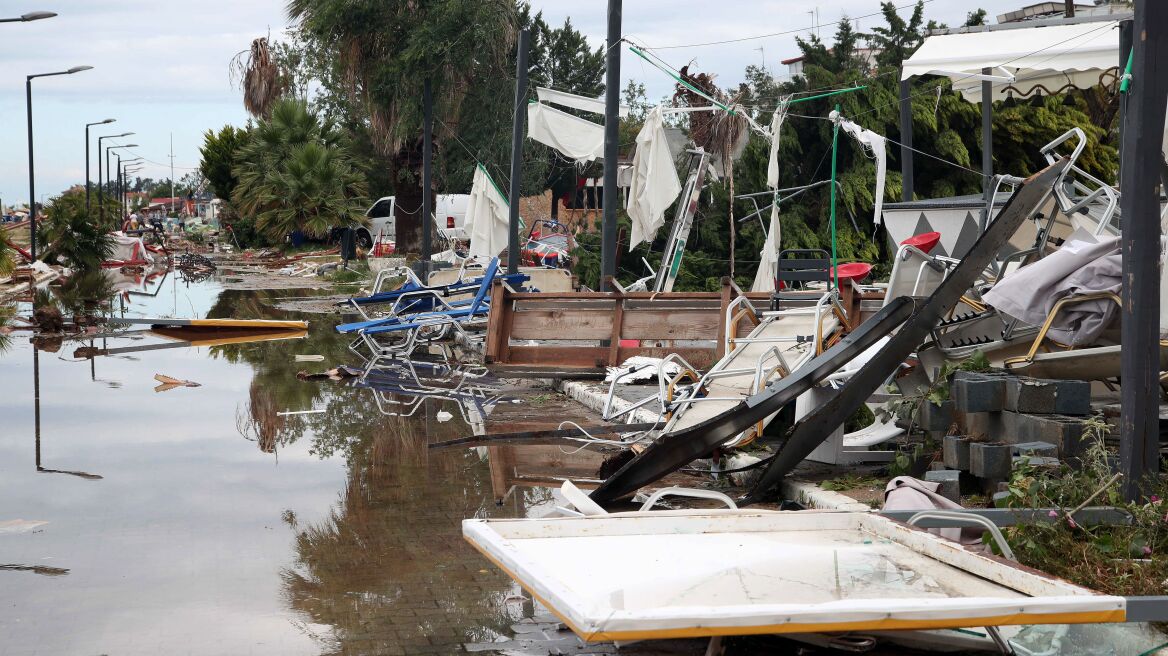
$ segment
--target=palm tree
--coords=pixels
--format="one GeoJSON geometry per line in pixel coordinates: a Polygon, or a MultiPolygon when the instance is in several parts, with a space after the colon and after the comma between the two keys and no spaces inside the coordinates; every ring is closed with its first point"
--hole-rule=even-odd
{"type": "Polygon", "coordinates": [[[257,229],[276,239],[298,230],[314,236],[326,235],[330,227],[360,221],[367,194],[364,177],[348,151],[348,144],[343,132],[329,120],[321,121],[302,100],[282,99],[272,106],[269,118],[259,120],[237,155],[235,169],[238,184],[232,192],[232,201],[241,215],[255,217],[257,229]]]}
{"type": "Polygon", "coordinates": [[[242,51],[233,58],[230,68],[233,77],[238,76],[240,87],[243,92],[245,109],[255,118],[268,118],[273,106],[282,96],[287,87],[287,79],[272,57],[266,37],[261,37],[253,40],[249,51],[242,51]]]}

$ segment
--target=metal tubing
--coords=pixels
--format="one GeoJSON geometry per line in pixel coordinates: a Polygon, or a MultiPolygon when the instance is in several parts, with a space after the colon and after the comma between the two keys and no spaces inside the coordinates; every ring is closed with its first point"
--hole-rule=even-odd
{"type": "Polygon", "coordinates": [[[872,395],[917,347],[981,274],[986,266],[1026,219],[1033,216],[1052,194],[1052,188],[1068,164],[1065,159],[1028,179],[1009,200],[995,219],[969,250],[963,259],[928,298],[924,300],[900,329],[841,389],[839,393],[799,422],[742,505],[759,501],[763,495],[776,485],[872,395]]]}
{"type": "Polygon", "coordinates": [[[30,191],[29,206],[30,228],[30,254],[34,262],[37,258],[36,210],[34,155],[31,86],[32,76],[26,76],[26,83],[27,136],[28,142],[29,187],[30,191]]]}
{"type": "Polygon", "coordinates": [[[507,271],[510,275],[518,273],[520,258],[519,231],[519,206],[522,172],[522,156],[527,89],[528,65],[530,46],[530,30],[520,30],[518,45],[516,72],[516,82],[514,104],[509,200],[508,258],[507,271]]]}
{"type": "Polygon", "coordinates": [[[599,288],[602,292],[610,290],[606,280],[616,275],[618,185],[617,180],[619,145],[620,50],[617,46],[621,40],[622,0],[608,0],[606,53],[604,146],[603,202],[601,269],[599,288]]]}
{"type": "MultiPolygon", "coordinates": [[[[991,194],[994,193],[992,184],[993,168],[992,121],[992,82],[983,80],[982,85],[981,117],[982,121],[982,176],[983,197],[987,204],[992,202],[991,194]]],[[[985,226],[989,225],[990,212],[984,208],[980,225],[985,226]]],[[[985,75],[992,75],[992,68],[983,68],[981,72],[985,75]]]]}
{"type": "Polygon", "coordinates": [[[1121,237],[1122,270],[1121,309],[1122,376],[1120,430],[1120,451],[1124,495],[1130,502],[1139,499],[1149,477],[1159,470],[1158,402],[1159,390],[1159,258],[1160,252],[1159,197],[1161,184],[1157,167],[1150,164],[1161,160],[1160,148],[1164,131],[1166,102],[1168,98],[1168,4],[1162,0],[1135,0],[1133,78],[1128,101],[1128,123],[1121,151],[1122,168],[1126,177],[1121,202],[1124,225],[1121,237]]]}

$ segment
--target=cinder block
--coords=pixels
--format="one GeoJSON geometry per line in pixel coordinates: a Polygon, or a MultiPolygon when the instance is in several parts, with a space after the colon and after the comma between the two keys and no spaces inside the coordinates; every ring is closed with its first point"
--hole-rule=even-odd
{"type": "Polygon", "coordinates": [[[950,397],[954,401],[956,410],[960,412],[997,412],[1002,410],[1005,397],[1005,381],[1004,377],[966,372],[957,372],[952,383],[950,397]]]}
{"type": "Polygon", "coordinates": [[[1004,409],[1021,413],[1029,413],[1050,414],[1055,412],[1057,387],[1053,382],[1023,377],[1006,377],[1005,382],[1005,396],[1004,409]]]}
{"type": "Polygon", "coordinates": [[[956,413],[957,423],[964,434],[972,438],[989,439],[994,440],[998,439],[998,435],[1001,431],[1001,413],[970,412],[968,413],[956,413]]]}
{"type": "Polygon", "coordinates": [[[1038,441],[1045,442],[1055,445],[1059,457],[1066,458],[1078,456],[1081,452],[1081,443],[1084,432],[1084,422],[1083,418],[1052,414],[1046,415],[1019,414],[1017,418],[1020,435],[1023,441],[1038,441]]]}
{"type": "Polygon", "coordinates": [[[927,431],[942,431],[947,432],[954,422],[954,404],[952,400],[947,400],[938,405],[924,399],[921,404],[918,416],[921,429],[927,431]]]}
{"type": "Polygon", "coordinates": [[[1027,464],[1034,467],[1040,467],[1044,468],[1057,469],[1061,462],[1057,457],[1047,457],[1023,455],[1024,456],[1016,456],[1012,459],[1014,464],[1027,464]]]}
{"type": "Polygon", "coordinates": [[[960,472],[956,470],[934,470],[926,472],[925,479],[927,481],[940,483],[940,487],[937,490],[939,494],[952,501],[960,503],[960,472]]]}
{"type": "Polygon", "coordinates": [[[1013,453],[1018,456],[1049,457],[1057,458],[1058,454],[1058,450],[1056,445],[1052,443],[1037,441],[1013,443],[1013,453]]]}
{"type": "Polygon", "coordinates": [[[1004,480],[1009,476],[1012,464],[1011,447],[1005,444],[973,443],[970,446],[970,472],[979,478],[994,480],[1004,480]]]}
{"type": "Polygon", "coordinates": [[[965,436],[950,435],[943,438],[943,456],[944,464],[951,469],[957,470],[968,471],[969,467],[970,439],[965,436]]]}
{"type": "Polygon", "coordinates": [[[1091,414],[1091,386],[1089,382],[1076,380],[1058,380],[1053,382],[1056,387],[1055,412],[1059,414],[1080,416],[1091,414]]]}

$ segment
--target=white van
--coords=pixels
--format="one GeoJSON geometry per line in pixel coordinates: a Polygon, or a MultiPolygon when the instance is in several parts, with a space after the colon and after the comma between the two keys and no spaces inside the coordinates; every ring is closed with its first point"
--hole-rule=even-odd
{"type": "MultiPolygon", "coordinates": [[[[436,198],[434,213],[435,226],[439,235],[447,240],[469,240],[465,224],[469,198],[469,194],[438,194],[436,198]]],[[[370,226],[358,228],[358,244],[364,248],[369,248],[379,236],[382,241],[396,242],[395,196],[387,196],[377,200],[365,213],[370,226]]]]}
{"type": "Polygon", "coordinates": [[[434,219],[439,236],[450,241],[465,241],[469,240],[466,223],[469,194],[441,194],[436,196],[434,219]]]}

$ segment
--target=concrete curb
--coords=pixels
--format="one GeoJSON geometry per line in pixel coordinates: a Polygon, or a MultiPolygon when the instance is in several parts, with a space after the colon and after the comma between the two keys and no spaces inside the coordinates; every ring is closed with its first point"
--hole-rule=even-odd
{"type": "MultiPolygon", "coordinates": [[[[608,392],[608,384],[600,383],[592,383],[575,380],[558,382],[555,387],[558,391],[587,407],[599,413],[603,411],[608,392]]],[[[626,415],[627,423],[655,423],[658,419],[657,414],[643,408],[639,408],[626,415]]],[[[613,405],[614,410],[618,412],[628,408],[633,404],[619,397],[614,398],[613,405]]]]}
{"type": "MultiPolygon", "coordinates": [[[[868,505],[838,492],[824,490],[814,483],[787,479],[782,482],[782,495],[814,509],[857,511],[869,512],[873,509],[868,505]]],[[[602,412],[608,391],[607,384],[572,381],[558,381],[554,387],[558,391],[587,407],[598,412],[602,412]]],[[[632,411],[629,421],[633,423],[651,423],[657,420],[656,414],[642,408],[632,411]]],[[[619,411],[629,407],[631,403],[617,397],[613,403],[614,408],[619,411]]]]}

